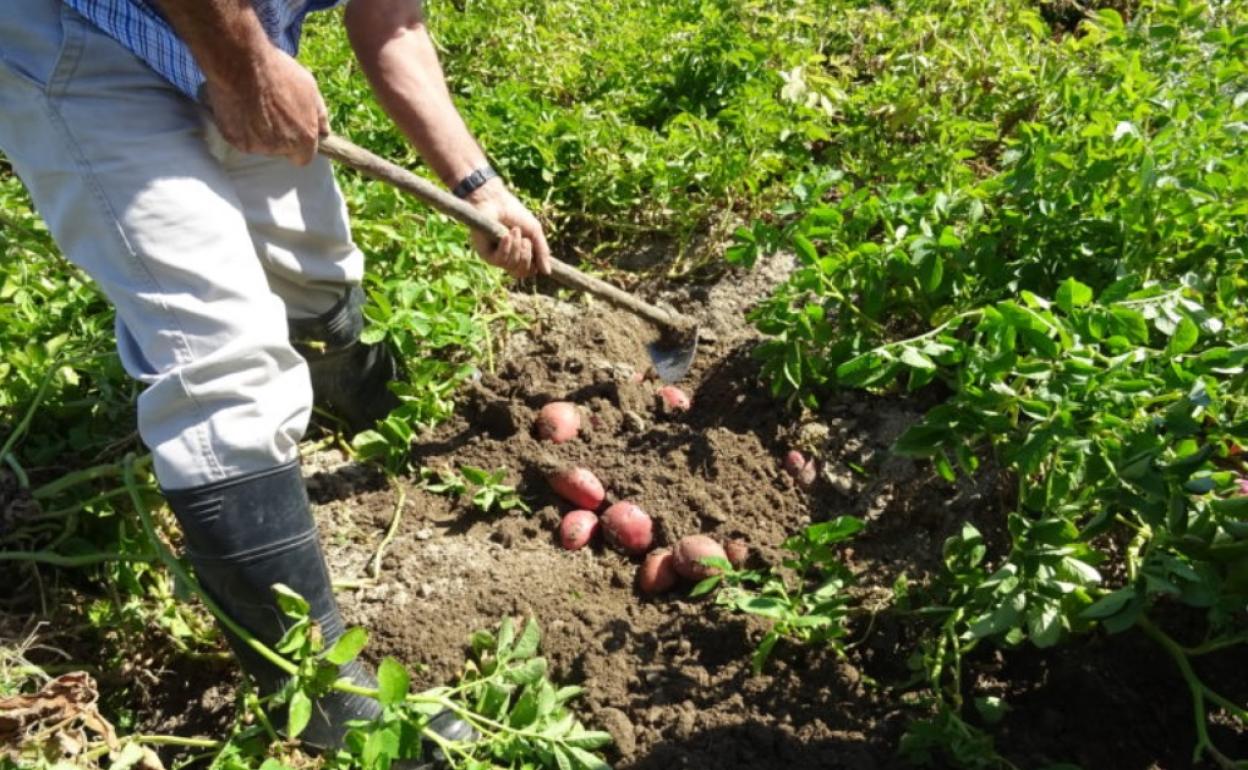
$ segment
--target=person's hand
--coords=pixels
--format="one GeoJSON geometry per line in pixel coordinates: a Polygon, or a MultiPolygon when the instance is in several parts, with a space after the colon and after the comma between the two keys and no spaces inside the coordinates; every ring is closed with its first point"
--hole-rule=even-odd
{"type": "Polygon", "coordinates": [[[519,280],[538,274],[549,275],[551,270],[551,256],[541,224],[531,212],[509,192],[500,179],[494,178],[468,196],[467,200],[483,213],[507,227],[509,231],[493,248],[488,237],[476,232],[472,234],[473,245],[487,262],[501,268],[519,280]]]}
{"type": "Polygon", "coordinates": [[[239,76],[211,79],[205,84],[207,104],[222,135],[232,145],[245,153],[285,156],[298,165],[306,165],[315,157],[320,138],[329,134],[328,114],[314,77],[292,57],[272,45],[266,45],[259,62],[247,67],[247,73],[239,76]]]}

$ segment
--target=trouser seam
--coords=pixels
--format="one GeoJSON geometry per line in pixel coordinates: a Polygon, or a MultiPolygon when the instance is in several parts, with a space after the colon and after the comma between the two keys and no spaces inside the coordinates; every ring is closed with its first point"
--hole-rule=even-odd
{"type": "MultiPolygon", "coordinates": [[[[175,358],[180,365],[192,363],[194,358],[177,314],[165,301],[159,283],[126,236],[118,215],[106,197],[92,166],[86,158],[69,125],[59,111],[51,93],[43,95],[43,103],[51,124],[57,127],[80,174],[84,185],[111,225],[110,229],[124,252],[146,280],[146,285],[156,293],[161,311],[171,322],[173,334],[175,358]]],[[[206,409],[188,386],[180,370],[173,373],[199,418],[199,423],[191,428],[202,457],[209,467],[209,471],[217,480],[225,478],[225,471],[211,444],[209,437],[209,420],[206,409]]]]}
{"type": "Polygon", "coordinates": [[[82,52],[85,47],[85,31],[81,26],[81,20],[69,18],[71,13],[76,14],[68,5],[62,5],[60,16],[63,37],[61,49],[58,54],[57,64],[52,73],[46,86],[46,92],[49,99],[64,93],[70,80],[80,65],[82,52]]]}

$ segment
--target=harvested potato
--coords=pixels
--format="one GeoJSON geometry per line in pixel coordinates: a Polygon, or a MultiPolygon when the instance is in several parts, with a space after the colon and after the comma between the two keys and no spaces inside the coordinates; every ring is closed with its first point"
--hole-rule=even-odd
{"type": "Polygon", "coordinates": [[[666,412],[684,412],[689,410],[691,406],[691,402],[689,396],[678,387],[671,385],[666,385],[659,388],[657,392],[662,400],[662,404],[666,412]]]}
{"type": "Polygon", "coordinates": [[[671,589],[677,582],[678,576],[674,568],[673,555],[670,549],[662,548],[649,553],[638,571],[638,587],[644,593],[650,595],[661,593],[671,589]]]}
{"type": "Polygon", "coordinates": [[[673,565],[677,573],[682,577],[693,580],[700,580],[719,573],[718,569],[701,564],[701,559],[709,557],[727,558],[725,551],[718,542],[706,535],[696,534],[683,537],[676,545],[673,552],[673,565]]]}
{"type": "Polygon", "coordinates": [[[789,451],[785,456],[783,464],[785,470],[795,481],[798,485],[804,488],[809,487],[814,484],[817,474],[816,462],[813,458],[808,459],[799,451],[795,449],[789,451]]]}
{"type": "Polygon", "coordinates": [[[578,550],[589,543],[599,528],[599,519],[592,511],[577,509],[566,514],[561,520],[559,529],[560,543],[565,550],[578,550]]]}
{"type": "Polygon", "coordinates": [[[653,521],[639,506],[627,501],[621,501],[612,505],[603,513],[601,520],[605,540],[613,547],[630,555],[639,555],[644,553],[650,548],[653,538],[653,521]]]}
{"type": "Polygon", "coordinates": [[[548,480],[553,490],[560,496],[580,508],[595,510],[601,505],[605,498],[605,491],[603,485],[592,472],[585,468],[569,466],[560,468],[549,475],[548,480]]]}
{"type": "Polygon", "coordinates": [[[557,444],[566,442],[576,437],[581,427],[580,415],[575,405],[565,401],[549,402],[540,409],[535,426],[535,431],[538,438],[550,441],[557,444]]]}

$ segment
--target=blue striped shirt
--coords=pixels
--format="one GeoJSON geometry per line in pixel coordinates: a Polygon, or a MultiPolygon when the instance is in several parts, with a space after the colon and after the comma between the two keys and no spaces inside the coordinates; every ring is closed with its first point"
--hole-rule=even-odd
{"type": "MultiPolygon", "coordinates": [[[[197,98],[205,78],[187,46],[148,0],[64,0],[64,2],[123,45],[159,74],[188,96],[197,98]]],[[[346,0],[251,0],[261,23],[273,43],[292,56],[297,53],[303,21],[308,12],[335,7],[346,0]]]]}

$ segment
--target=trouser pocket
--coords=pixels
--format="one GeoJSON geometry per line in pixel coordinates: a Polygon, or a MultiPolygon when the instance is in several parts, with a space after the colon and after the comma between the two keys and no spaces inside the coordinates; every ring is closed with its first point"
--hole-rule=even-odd
{"type": "MultiPolygon", "coordinates": [[[[30,86],[46,92],[56,91],[70,75],[76,66],[82,50],[85,20],[76,12],[58,0],[8,0],[9,7],[0,17],[0,58],[7,75],[18,78],[30,86]]],[[[0,89],[5,86],[0,79],[0,89]]]]}

